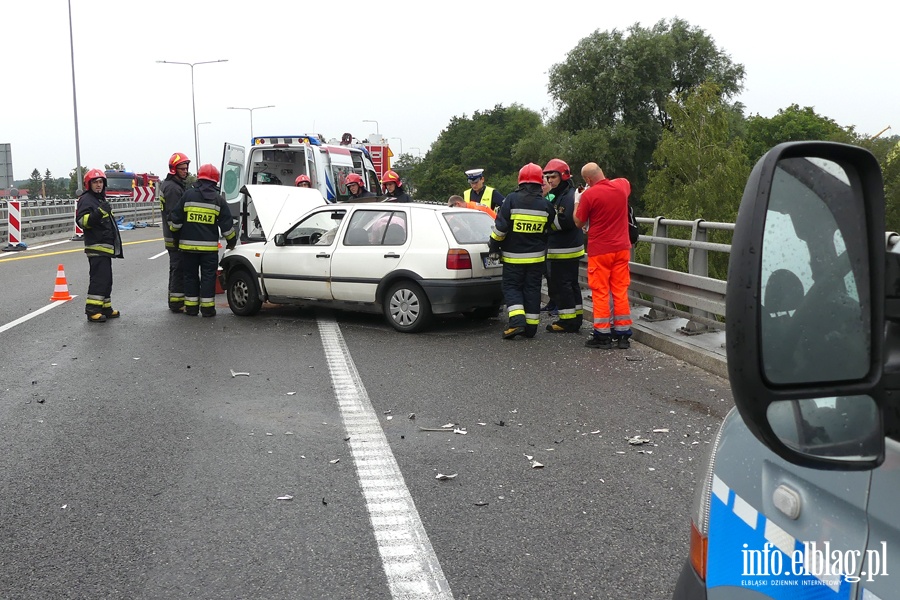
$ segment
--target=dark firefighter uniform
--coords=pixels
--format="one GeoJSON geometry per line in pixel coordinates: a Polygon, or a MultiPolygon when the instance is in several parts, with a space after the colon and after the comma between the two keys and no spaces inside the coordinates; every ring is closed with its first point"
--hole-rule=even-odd
{"type": "Polygon", "coordinates": [[[102,171],[93,169],[85,177],[85,192],[78,198],[75,221],[83,231],[84,251],[89,261],[89,285],[86,299],[85,310],[89,321],[102,322],[109,318],[119,317],[119,312],[111,308],[111,292],[113,283],[112,258],[123,258],[122,240],[111,208],[105,197],[106,179],[102,171]],[[89,181],[102,177],[104,183],[102,192],[98,193],[92,192],[89,181]]]}
{"type": "Polygon", "coordinates": [[[491,235],[490,246],[492,253],[500,252],[503,265],[502,287],[508,314],[508,327],[503,333],[504,339],[512,339],[521,334],[531,338],[536,334],[540,319],[541,281],[547,247],[548,225],[554,215],[549,202],[543,197],[540,183],[542,176],[541,167],[530,163],[520,171],[518,188],[507,197],[499,209],[491,235]],[[536,175],[527,170],[530,166],[537,170],[536,175]]]}
{"type": "Polygon", "coordinates": [[[185,191],[185,181],[174,174],[170,173],[160,185],[160,209],[162,217],[164,242],[169,258],[168,301],[169,308],[174,312],[181,312],[184,306],[184,276],[181,261],[181,255],[175,244],[173,235],[166,225],[169,220],[169,215],[171,208],[180,202],[185,191]]]}
{"type": "Polygon", "coordinates": [[[554,213],[550,226],[547,254],[549,265],[549,296],[556,301],[559,316],[557,321],[547,326],[547,330],[553,332],[578,332],[582,326],[583,318],[582,296],[578,276],[581,259],[585,254],[583,230],[574,223],[575,203],[575,191],[570,179],[560,181],[560,184],[547,195],[554,213]]]}
{"type": "Polygon", "coordinates": [[[198,173],[198,181],[184,193],[180,202],[172,207],[169,216],[169,227],[179,250],[182,254],[182,264],[184,273],[185,313],[191,315],[215,316],[215,281],[218,262],[218,241],[220,231],[229,249],[235,247],[236,237],[230,210],[216,185],[219,171],[210,165],[203,165],[202,169],[209,166],[214,173],[198,173]]]}

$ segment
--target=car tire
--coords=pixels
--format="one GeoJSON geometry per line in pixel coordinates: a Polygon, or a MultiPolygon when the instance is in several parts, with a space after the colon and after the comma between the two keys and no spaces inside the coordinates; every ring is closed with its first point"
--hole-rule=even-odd
{"type": "Polygon", "coordinates": [[[403,281],[392,284],[383,300],[383,314],[390,324],[398,331],[406,333],[412,333],[420,331],[426,327],[430,321],[432,315],[430,303],[425,293],[419,285],[411,281],[403,281]]]}
{"type": "Polygon", "coordinates": [[[471,320],[485,320],[496,317],[499,315],[500,306],[493,306],[491,307],[480,307],[463,313],[464,317],[471,320]]]}
{"type": "Polygon", "coordinates": [[[250,316],[256,314],[260,309],[262,304],[255,279],[249,272],[243,269],[239,269],[229,273],[227,277],[226,288],[227,299],[231,310],[235,315],[242,316],[250,316]]]}

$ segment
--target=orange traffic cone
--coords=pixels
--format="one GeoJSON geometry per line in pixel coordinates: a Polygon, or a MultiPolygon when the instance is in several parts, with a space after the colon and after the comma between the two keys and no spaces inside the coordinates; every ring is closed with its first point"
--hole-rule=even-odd
{"type": "Polygon", "coordinates": [[[58,267],[58,271],[55,284],[54,292],[50,299],[52,301],[67,301],[72,299],[72,297],[69,293],[66,278],[62,263],[58,267]]]}

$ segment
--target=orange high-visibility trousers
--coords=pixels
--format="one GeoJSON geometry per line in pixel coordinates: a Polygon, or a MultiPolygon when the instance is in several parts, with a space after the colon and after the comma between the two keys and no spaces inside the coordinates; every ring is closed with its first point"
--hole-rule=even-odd
{"type": "Polygon", "coordinates": [[[592,291],[592,296],[594,323],[594,333],[599,334],[621,336],[625,335],[630,336],[632,322],[627,294],[630,283],[629,263],[630,259],[630,250],[625,250],[588,257],[588,284],[592,291]],[[611,292],[613,300],[612,323],[611,319],[609,297],[611,292]]]}

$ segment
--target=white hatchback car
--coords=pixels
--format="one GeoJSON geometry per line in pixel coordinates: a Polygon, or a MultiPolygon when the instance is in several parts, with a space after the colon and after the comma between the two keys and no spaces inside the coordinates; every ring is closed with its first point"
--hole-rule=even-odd
{"type": "Polygon", "coordinates": [[[325,305],[341,309],[381,313],[398,332],[417,332],[427,326],[433,314],[461,313],[479,319],[496,316],[503,301],[501,288],[502,266],[489,258],[488,242],[493,221],[481,211],[424,204],[372,202],[327,204],[317,190],[279,186],[249,185],[244,188],[246,200],[238,219],[241,225],[241,244],[223,255],[221,276],[231,310],[239,317],[256,314],[264,302],[293,305],[325,305]]]}

